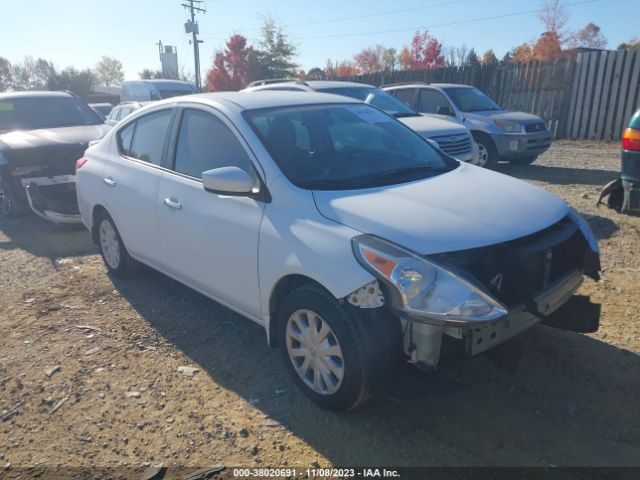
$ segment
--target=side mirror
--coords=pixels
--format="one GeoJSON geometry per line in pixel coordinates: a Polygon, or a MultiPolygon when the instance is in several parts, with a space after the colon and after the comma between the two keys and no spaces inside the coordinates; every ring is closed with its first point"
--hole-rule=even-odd
{"type": "Polygon", "coordinates": [[[440,151],[440,146],[435,140],[428,138],[430,139],[426,139],[429,144],[435,149],[439,151],[440,151]]]}
{"type": "Polygon", "coordinates": [[[202,179],[204,189],[210,192],[223,195],[236,196],[248,196],[254,193],[254,186],[255,182],[253,177],[246,171],[238,167],[232,166],[213,169],[203,172],[202,179]]]}
{"type": "Polygon", "coordinates": [[[437,109],[437,114],[442,115],[450,116],[454,116],[454,114],[449,106],[439,106],[437,109]]]}

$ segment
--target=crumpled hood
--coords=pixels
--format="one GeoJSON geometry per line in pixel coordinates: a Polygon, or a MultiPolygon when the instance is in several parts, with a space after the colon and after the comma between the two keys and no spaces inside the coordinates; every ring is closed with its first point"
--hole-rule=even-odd
{"type": "Polygon", "coordinates": [[[437,135],[448,135],[464,133],[469,133],[467,128],[456,122],[431,116],[424,116],[398,118],[398,120],[419,134],[424,138],[428,138],[437,135]]]}
{"type": "Polygon", "coordinates": [[[516,111],[500,110],[502,111],[489,111],[471,112],[465,113],[466,116],[471,117],[477,116],[496,121],[497,119],[518,121],[523,124],[539,123],[544,121],[542,118],[536,115],[524,112],[516,111]]]}
{"type": "Polygon", "coordinates": [[[0,135],[0,150],[32,149],[46,146],[87,144],[91,141],[100,139],[112,128],[104,124],[98,125],[76,126],[34,130],[21,130],[11,131],[0,135]]]}
{"type": "Polygon", "coordinates": [[[325,217],[364,233],[373,234],[398,244],[421,254],[431,254],[476,248],[511,240],[537,232],[553,224],[569,213],[568,205],[553,194],[520,180],[465,163],[452,171],[432,178],[399,185],[348,191],[314,191],[313,195],[319,212],[325,217]]]}

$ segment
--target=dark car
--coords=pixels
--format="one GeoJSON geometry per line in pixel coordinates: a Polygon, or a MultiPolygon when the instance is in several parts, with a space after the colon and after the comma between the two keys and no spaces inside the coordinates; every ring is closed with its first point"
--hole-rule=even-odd
{"type": "Polygon", "coordinates": [[[2,188],[2,215],[9,217],[18,216],[30,207],[39,215],[57,223],[78,223],[79,219],[75,187],[75,164],[82,156],[90,142],[102,138],[109,128],[98,114],[73,94],[64,92],[21,92],[0,94],[0,176],[2,188]]]}
{"type": "Polygon", "coordinates": [[[632,117],[627,127],[623,132],[621,144],[621,174],[619,178],[611,182],[604,187],[598,202],[599,205],[603,198],[608,196],[607,206],[623,213],[640,213],[640,109],[632,117]]]}
{"type": "Polygon", "coordinates": [[[113,105],[109,103],[93,103],[88,105],[101,116],[105,118],[108,116],[113,108],[113,105]]]}

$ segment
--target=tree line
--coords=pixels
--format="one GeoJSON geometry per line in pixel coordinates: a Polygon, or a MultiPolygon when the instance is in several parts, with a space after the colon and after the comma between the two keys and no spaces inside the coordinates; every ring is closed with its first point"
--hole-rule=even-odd
{"type": "Polygon", "coordinates": [[[107,56],[103,56],[93,69],[86,69],[80,70],[72,66],[58,70],[52,62],[44,59],[27,56],[22,62],[11,64],[6,58],[0,57],[0,92],[10,90],[15,91],[38,90],[68,90],[86,100],[95,87],[99,85],[107,87],[118,85],[124,80],[123,64],[117,59],[107,56]]]}
{"type": "MultiPolygon", "coordinates": [[[[544,61],[570,54],[581,48],[605,49],[608,43],[599,26],[591,22],[578,31],[570,31],[567,27],[569,16],[567,9],[557,0],[547,0],[538,11],[538,16],[543,32],[538,38],[514,47],[499,60],[492,48],[480,54],[474,48],[463,45],[446,47],[427,31],[416,31],[409,43],[400,49],[379,44],[365,48],[349,59],[336,60],[328,59],[323,67],[314,67],[307,71],[299,70],[294,61],[297,51],[296,46],[273,20],[267,20],[263,25],[260,38],[255,46],[250,45],[246,37],[238,34],[231,36],[223,50],[215,52],[212,66],[207,75],[209,91],[234,90],[242,89],[253,80],[275,78],[296,78],[312,80],[336,78],[383,72],[387,73],[397,70],[421,70],[448,67],[462,67],[482,65],[495,65],[536,60],[544,61]]],[[[640,49],[640,39],[634,38],[617,46],[620,49],[640,49]]]]}

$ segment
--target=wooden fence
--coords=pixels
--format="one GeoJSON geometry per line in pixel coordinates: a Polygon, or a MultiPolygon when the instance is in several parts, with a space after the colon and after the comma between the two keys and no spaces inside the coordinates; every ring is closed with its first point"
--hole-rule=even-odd
{"type": "Polygon", "coordinates": [[[639,89],[640,51],[609,51],[583,52],[544,62],[536,61],[497,66],[453,67],[432,70],[384,72],[345,78],[351,80],[378,85],[403,82],[458,83],[476,86],[485,92],[505,108],[530,112],[543,117],[556,138],[618,140],[625,125],[631,115],[640,105],[639,89]]]}

